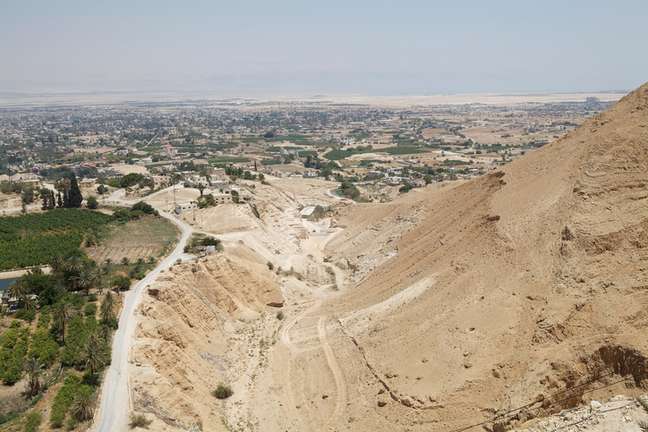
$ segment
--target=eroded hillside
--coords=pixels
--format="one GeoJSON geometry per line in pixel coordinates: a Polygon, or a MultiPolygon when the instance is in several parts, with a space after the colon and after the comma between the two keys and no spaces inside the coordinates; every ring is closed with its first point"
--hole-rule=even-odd
{"type": "MultiPolygon", "coordinates": [[[[353,337],[364,357],[392,394],[388,416],[393,420],[411,418],[444,431],[492,419],[505,424],[517,424],[528,418],[548,414],[594,396],[592,389],[605,386],[623,377],[627,380],[599,391],[610,394],[645,390],[647,342],[645,338],[646,276],[648,205],[648,86],[643,87],[625,98],[609,112],[588,121],[574,133],[491,174],[448,190],[431,193],[419,222],[396,243],[398,254],[368,276],[328,307],[339,312],[343,330],[353,337]],[[496,419],[496,415],[521,406],[527,407],[496,419]],[[376,308],[376,304],[394,303],[390,308],[376,308]]],[[[358,245],[347,244],[332,252],[353,261],[358,245]]],[[[361,248],[376,249],[371,238],[361,248]]]]}
{"type": "Polygon", "coordinates": [[[275,178],[255,192],[258,216],[249,209],[221,207],[199,216],[193,226],[202,231],[217,233],[225,242],[224,253],[176,266],[152,291],[142,307],[132,375],[135,409],[153,418],[152,430],[178,430],[297,431],[311,430],[426,431],[503,430],[597,398],[606,399],[618,393],[632,397],[646,391],[648,303],[648,88],[647,84],[571,134],[485,176],[464,183],[412,192],[390,204],[347,204],[330,195],[331,183],[312,181],[306,189],[275,178]],[[314,200],[332,208],[320,221],[308,221],[299,212],[314,200]],[[223,402],[210,395],[219,382],[231,383],[234,395],[223,402]],[[245,211],[243,224],[220,220],[245,211]],[[275,306],[284,301],[280,316],[275,306]]]}

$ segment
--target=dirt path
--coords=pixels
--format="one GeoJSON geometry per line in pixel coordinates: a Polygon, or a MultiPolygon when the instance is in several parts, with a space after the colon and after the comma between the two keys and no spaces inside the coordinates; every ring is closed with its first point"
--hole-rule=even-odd
{"type": "Polygon", "coordinates": [[[336,357],[327,339],[326,320],[326,316],[320,316],[318,324],[318,333],[320,342],[326,358],[327,363],[334,377],[336,389],[336,399],[334,412],[330,422],[331,423],[340,418],[342,414],[347,401],[347,391],[345,379],[336,357]]]}
{"type": "Polygon", "coordinates": [[[157,267],[147,274],[145,278],[136,283],[124,297],[124,302],[119,321],[119,325],[113,339],[112,356],[111,364],[104,378],[101,391],[100,404],[94,420],[93,431],[104,432],[126,431],[131,407],[131,399],[129,377],[129,359],[135,331],[137,324],[136,310],[141,301],[145,287],[154,282],[161,273],[171,267],[182,255],[186,244],[192,232],[191,227],[167,213],[160,212],[160,215],[175,224],[181,231],[181,236],[173,252],[160,262],[157,267]]]}
{"type": "MultiPolygon", "coordinates": [[[[327,317],[319,311],[328,297],[338,295],[338,291],[344,284],[345,275],[343,271],[324,259],[323,248],[340,230],[332,228],[327,222],[310,222],[298,216],[298,201],[293,201],[293,205],[284,207],[279,215],[274,215],[269,222],[271,230],[262,235],[254,232],[241,232],[218,235],[225,242],[243,242],[262,256],[291,273],[283,276],[281,284],[285,304],[283,312],[287,318],[277,328],[275,345],[267,347],[269,351],[261,356],[268,359],[268,363],[260,368],[256,352],[244,368],[235,372],[238,378],[234,384],[235,398],[226,409],[226,424],[233,430],[305,430],[318,423],[305,408],[311,404],[312,395],[299,377],[303,374],[326,377],[329,369],[332,377],[331,400],[334,404],[329,415],[325,415],[330,427],[342,418],[347,404],[347,386],[342,369],[328,338],[327,317]],[[261,408],[253,403],[253,395],[263,395],[275,392],[281,388],[279,399],[283,402],[283,410],[261,408]],[[319,355],[323,362],[314,364],[306,359],[319,355]],[[284,239],[280,247],[276,242],[280,238],[284,239]],[[331,279],[330,283],[325,280],[327,273],[331,279]],[[310,272],[304,272],[305,266],[310,267],[310,272]]],[[[256,343],[249,341],[251,348],[256,343]]]]}

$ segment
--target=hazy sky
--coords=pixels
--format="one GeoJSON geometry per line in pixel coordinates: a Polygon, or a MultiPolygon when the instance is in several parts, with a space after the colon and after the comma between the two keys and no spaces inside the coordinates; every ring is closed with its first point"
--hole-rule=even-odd
{"type": "Polygon", "coordinates": [[[87,0],[0,0],[0,91],[204,91],[228,96],[267,95],[361,94],[380,95],[491,92],[578,91],[630,89],[648,80],[648,0],[547,0],[415,1],[345,0],[292,1],[272,0],[239,1],[87,0]]]}

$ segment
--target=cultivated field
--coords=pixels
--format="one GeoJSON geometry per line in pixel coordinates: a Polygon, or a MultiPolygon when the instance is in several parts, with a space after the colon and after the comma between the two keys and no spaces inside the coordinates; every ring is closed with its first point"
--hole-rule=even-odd
{"type": "Polygon", "coordinates": [[[177,235],[175,227],[164,219],[148,216],[120,225],[112,226],[106,236],[101,240],[100,245],[86,248],[87,254],[97,262],[103,262],[109,260],[117,263],[125,258],[132,262],[141,258],[146,260],[150,257],[158,258],[174,242],[177,235]]]}

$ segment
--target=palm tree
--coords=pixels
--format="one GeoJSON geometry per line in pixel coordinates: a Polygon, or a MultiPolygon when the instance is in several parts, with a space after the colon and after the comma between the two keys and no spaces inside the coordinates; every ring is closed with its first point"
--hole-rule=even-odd
{"type": "Polygon", "coordinates": [[[9,291],[10,296],[15,298],[18,300],[19,304],[24,305],[26,299],[29,292],[28,291],[27,287],[23,284],[19,282],[15,282],[10,286],[9,291]]]}
{"type": "Polygon", "coordinates": [[[71,413],[77,421],[82,422],[92,419],[93,415],[94,401],[94,396],[92,390],[84,388],[82,391],[78,392],[76,396],[73,404],[71,408],[71,413]]]}
{"type": "Polygon", "coordinates": [[[10,286],[9,292],[10,296],[16,298],[18,302],[18,306],[25,309],[31,309],[35,307],[32,297],[30,296],[31,292],[28,286],[24,283],[18,281],[10,286]]]}
{"type": "Polygon", "coordinates": [[[206,187],[205,186],[203,183],[197,183],[199,184],[195,187],[199,190],[200,194],[200,198],[201,197],[203,196],[203,192],[206,187]]]}
{"type": "Polygon", "coordinates": [[[65,335],[67,326],[67,322],[70,318],[70,311],[68,306],[64,301],[55,305],[52,316],[53,320],[52,327],[52,331],[61,344],[65,344],[65,335]]]}
{"type": "Polygon", "coordinates": [[[76,289],[83,290],[85,291],[86,295],[89,294],[89,290],[94,286],[98,278],[98,275],[96,271],[92,266],[86,264],[81,267],[76,275],[70,278],[73,282],[76,289]]]}
{"type": "Polygon", "coordinates": [[[25,369],[29,377],[27,394],[29,397],[33,397],[39,394],[41,390],[41,383],[40,379],[41,373],[41,365],[36,357],[32,357],[26,362],[25,369]]]}
{"type": "Polygon", "coordinates": [[[113,312],[114,306],[114,300],[112,295],[109,290],[105,295],[100,307],[100,313],[102,322],[106,325],[111,325],[115,319],[114,310],[113,312]]]}
{"type": "Polygon", "coordinates": [[[52,273],[62,274],[64,270],[66,262],[65,261],[61,256],[58,256],[54,257],[50,264],[52,268],[52,273]]]}
{"type": "Polygon", "coordinates": [[[63,268],[64,278],[68,283],[71,290],[76,292],[79,288],[78,283],[79,282],[80,274],[83,270],[85,266],[83,261],[79,256],[75,256],[66,260],[63,268]]]}
{"type": "Polygon", "coordinates": [[[102,349],[102,343],[98,336],[93,333],[88,340],[86,347],[86,366],[90,371],[93,376],[96,373],[105,365],[105,361],[102,349]]]}

